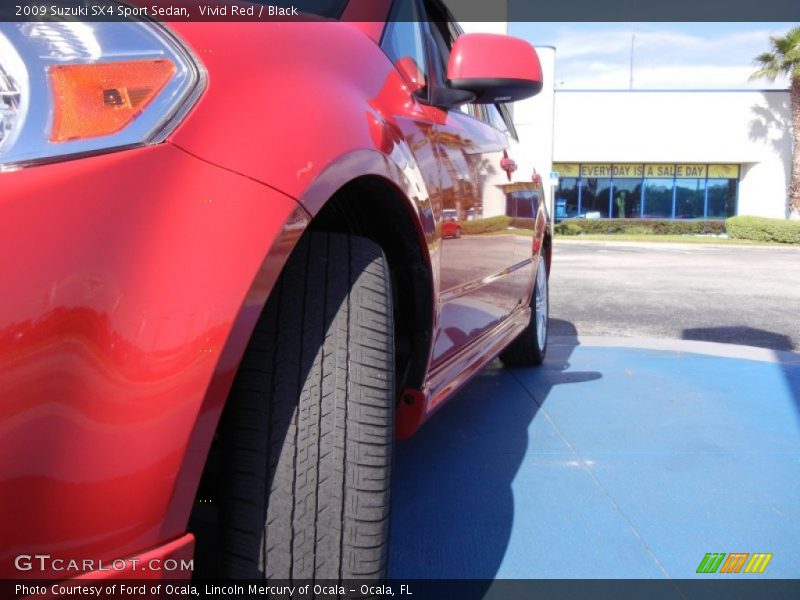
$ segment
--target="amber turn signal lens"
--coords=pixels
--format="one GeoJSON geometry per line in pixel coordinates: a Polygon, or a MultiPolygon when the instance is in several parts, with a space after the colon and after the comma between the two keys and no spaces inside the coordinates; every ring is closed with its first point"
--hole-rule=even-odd
{"type": "Polygon", "coordinates": [[[53,123],[50,138],[51,142],[62,142],[111,134],[119,131],[132,122],[154,98],[175,73],[175,65],[165,58],[133,61],[51,66],[49,71],[54,103],[53,123]]]}

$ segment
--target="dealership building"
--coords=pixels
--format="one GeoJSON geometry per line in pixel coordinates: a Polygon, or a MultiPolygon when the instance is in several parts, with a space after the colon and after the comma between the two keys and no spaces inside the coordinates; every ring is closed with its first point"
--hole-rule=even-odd
{"type": "MultiPolygon", "coordinates": [[[[557,218],[599,218],[722,219],[734,215],[754,215],[779,218],[788,217],[786,200],[791,168],[790,103],[789,90],[580,90],[554,89],[557,48],[537,46],[544,73],[544,87],[539,96],[514,104],[513,117],[520,139],[523,168],[535,168],[548,183],[548,173],[555,177],[547,192],[557,218]]],[[[505,32],[506,23],[464,23],[465,31],[505,32]]]]}
{"type": "MultiPolygon", "coordinates": [[[[555,90],[554,95],[554,138],[551,170],[559,173],[555,210],[557,217],[592,216],[602,218],[663,218],[672,219],[703,218],[718,219],[740,214],[782,218],[786,216],[786,194],[789,181],[791,145],[789,91],[720,90],[618,91],[579,91],[555,90]]],[[[527,132],[524,109],[517,112],[522,136],[527,132]]]]}

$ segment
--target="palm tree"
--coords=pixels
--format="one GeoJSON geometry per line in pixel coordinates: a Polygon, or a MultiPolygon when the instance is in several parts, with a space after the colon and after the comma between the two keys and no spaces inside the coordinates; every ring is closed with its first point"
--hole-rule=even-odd
{"type": "Polygon", "coordinates": [[[788,206],[790,217],[795,220],[800,219],[800,27],[794,27],[783,37],[772,36],[770,39],[771,51],[762,53],[754,59],[754,65],[760,67],[751,76],[750,80],[764,78],[772,82],[780,75],[786,75],[791,81],[791,117],[793,146],[791,177],[788,195],[788,206]]]}

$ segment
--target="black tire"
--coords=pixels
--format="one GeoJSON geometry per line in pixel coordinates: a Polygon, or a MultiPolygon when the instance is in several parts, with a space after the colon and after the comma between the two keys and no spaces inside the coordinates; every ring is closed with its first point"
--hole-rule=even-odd
{"type": "Polygon", "coordinates": [[[307,233],[293,252],[261,316],[234,383],[221,428],[222,460],[220,515],[220,565],[223,576],[240,579],[321,579],[338,580],[385,577],[387,563],[391,468],[394,434],[394,364],[392,298],[389,269],[381,247],[366,239],[346,234],[307,233]]]}
{"type": "Polygon", "coordinates": [[[539,258],[537,265],[536,277],[530,303],[531,311],[530,322],[523,332],[508,346],[498,356],[504,365],[514,367],[521,367],[538,366],[544,362],[547,350],[547,341],[549,326],[549,291],[548,278],[545,266],[544,255],[539,258]],[[543,328],[541,319],[537,319],[537,298],[539,294],[543,294],[544,300],[543,313],[544,317],[543,328]],[[540,337],[540,329],[543,329],[543,335],[540,337]]]}

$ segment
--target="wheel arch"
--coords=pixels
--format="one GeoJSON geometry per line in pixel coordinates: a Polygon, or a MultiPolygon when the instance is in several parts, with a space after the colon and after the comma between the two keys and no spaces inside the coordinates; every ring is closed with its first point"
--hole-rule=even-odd
{"type": "Polygon", "coordinates": [[[552,257],[552,251],[553,237],[549,227],[544,236],[543,242],[543,246],[545,262],[546,270],[549,277],[551,271],[552,257]]]}
{"type": "MultiPolygon", "coordinates": [[[[429,202],[423,188],[413,200],[409,197],[410,180],[384,155],[367,149],[347,155],[324,171],[301,196],[298,208],[273,245],[256,280],[238,321],[239,335],[252,336],[258,316],[265,306],[273,287],[298,241],[306,232],[315,231],[348,233],[365,237],[379,244],[386,255],[392,277],[395,325],[396,387],[399,399],[403,390],[421,388],[426,376],[432,346],[435,312],[435,252],[431,253],[436,235],[429,202]],[[354,177],[345,175],[361,172],[354,177]]],[[[188,507],[182,500],[170,507],[173,517],[184,521],[208,504],[198,501],[206,496],[206,475],[214,460],[213,441],[232,380],[239,367],[238,361],[234,364],[220,365],[219,370],[228,372],[221,383],[228,383],[224,391],[209,389],[209,396],[224,394],[225,401],[215,409],[200,413],[193,433],[194,443],[187,452],[181,473],[184,489],[196,490],[188,507]]],[[[247,341],[240,350],[244,355],[247,341]]]]}

